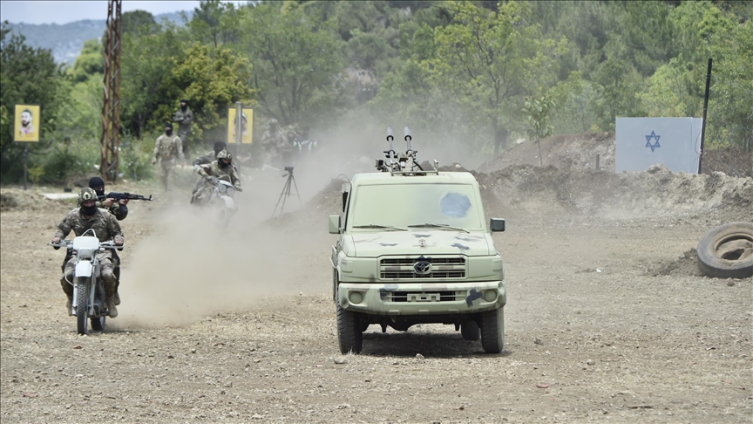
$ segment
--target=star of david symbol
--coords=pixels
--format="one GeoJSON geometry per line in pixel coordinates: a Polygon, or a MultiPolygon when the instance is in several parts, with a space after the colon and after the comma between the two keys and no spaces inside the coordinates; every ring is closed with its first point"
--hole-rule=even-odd
{"type": "Polygon", "coordinates": [[[652,130],[651,134],[645,136],[647,141],[645,147],[650,147],[652,152],[654,152],[655,148],[659,148],[661,147],[659,142],[660,136],[661,135],[656,135],[654,131],[652,130]],[[651,142],[652,139],[655,139],[655,143],[653,145],[651,142]]]}

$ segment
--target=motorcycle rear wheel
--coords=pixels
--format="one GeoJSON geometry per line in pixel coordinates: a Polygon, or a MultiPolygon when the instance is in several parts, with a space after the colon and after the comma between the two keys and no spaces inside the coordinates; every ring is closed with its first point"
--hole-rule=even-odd
{"type": "Polygon", "coordinates": [[[79,334],[86,334],[88,329],[88,303],[89,299],[88,292],[88,278],[77,278],[76,281],[77,296],[76,303],[77,329],[79,334]]]}

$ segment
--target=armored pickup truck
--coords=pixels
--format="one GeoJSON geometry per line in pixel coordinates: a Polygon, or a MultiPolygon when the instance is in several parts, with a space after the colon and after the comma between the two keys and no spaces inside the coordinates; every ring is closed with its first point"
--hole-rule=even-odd
{"type": "Polygon", "coordinates": [[[478,183],[472,174],[465,172],[439,172],[435,164],[433,170],[425,170],[418,165],[407,134],[408,152],[398,155],[392,149],[390,130],[390,150],[386,152],[387,160],[377,160],[376,167],[381,172],[356,174],[343,188],[343,213],[329,216],[329,233],[340,235],[337,243],[332,247],[331,262],[333,269],[333,299],[336,305],[338,342],[341,353],[360,353],[363,345],[363,332],[372,324],[379,324],[384,333],[388,326],[398,331],[406,331],[415,324],[433,323],[454,325],[465,340],[480,340],[486,353],[499,353],[504,347],[504,310],[506,295],[502,260],[494,245],[491,231],[505,231],[504,219],[490,219],[487,225],[478,183]]]}

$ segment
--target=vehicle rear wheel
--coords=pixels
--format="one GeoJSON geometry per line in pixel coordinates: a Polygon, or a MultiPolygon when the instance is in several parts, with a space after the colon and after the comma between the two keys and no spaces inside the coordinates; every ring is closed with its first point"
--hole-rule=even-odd
{"type": "Polygon", "coordinates": [[[469,320],[461,322],[461,334],[464,340],[468,340],[473,341],[479,340],[480,336],[480,330],[477,322],[473,320],[469,320]]]}
{"type": "Polygon", "coordinates": [[[88,329],[88,302],[89,298],[88,293],[88,278],[76,278],[76,289],[77,293],[76,304],[77,330],[79,334],[86,334],[88,329]]]}
{"type": "Polygon", "coordinates": [[[501,308],[496,310],[482,313],[481,332],[481,340],[483,349],[487,353],[500,353],[504,346],[504,309],[501,308]]]}
{"type": "Polygon", "coordinates": [[[361,352],[362,348],[362,341],[363,333],[360,321],[356,313],[342,309],[338,302],[336,306],[337,314],[337,327],[339,347],[342,354],[346,354],[350,352],[357,354],[361,352]]]}
{"type": "Polygon", "coordinates": [[[706,276],[718,278],[744,278],[753,276],[753,223],[737,222],[723,225],[715,228],[704,235],[699,242],[697,250],[699,268],[706,276]]]}

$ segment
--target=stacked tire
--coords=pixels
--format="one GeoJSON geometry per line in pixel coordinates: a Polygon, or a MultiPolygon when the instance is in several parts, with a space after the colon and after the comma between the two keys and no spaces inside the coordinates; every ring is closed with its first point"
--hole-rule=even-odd
{"type": "Polygon", "coordinates": [[[734,222],[717,227],[705,234],[701,239],[697,248],[698,264],[702,273],[710,277],[719,278],[745,278],[753,276],[753,222],[734,222]]]}

